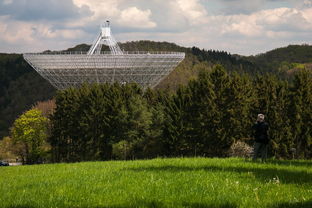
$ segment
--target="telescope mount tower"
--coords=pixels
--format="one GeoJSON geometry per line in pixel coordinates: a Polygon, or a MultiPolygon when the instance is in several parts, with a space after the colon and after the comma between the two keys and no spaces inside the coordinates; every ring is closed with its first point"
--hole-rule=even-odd
{"type": "Polygon", "coordinates": [[[109,46],[111,53],[111,54],[118,55],[122,55],[123,53],[118,45],[111,32],[110,23],[111,22],[107,21],[101,27],[100,33],[93,43],[88,52],[87,55],[99,54],[101,53],[102,45],[106,45],[109,46]]]}

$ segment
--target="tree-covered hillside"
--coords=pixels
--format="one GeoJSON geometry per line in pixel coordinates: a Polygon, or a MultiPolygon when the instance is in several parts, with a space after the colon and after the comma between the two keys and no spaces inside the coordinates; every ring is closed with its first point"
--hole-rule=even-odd
{"type": "Polygon", "coordinates": [[[250,61],[258,66],[263,70],[270,71],[282,70],[283,71],[295,68],[294,63],[301,63],[299,64],[308,63],[312,63],[312,45],[308,45],[304,44],[306,45],[290,45],[286,47],[280,48],[275,49],[268,52],[264,53],[254,56],[245,57],[245,59],[250,61]]]}
{"type": "Polygon", "coordinates": [[[2,137],[8,135],[8,131],[14,120],[24,111],[32,106],[35,102],[44,100],[49,99],[54,95],[55,89],[26,63],[23,58],[21,54],[0,54],[0,137],[2,140],[2,137]]]}

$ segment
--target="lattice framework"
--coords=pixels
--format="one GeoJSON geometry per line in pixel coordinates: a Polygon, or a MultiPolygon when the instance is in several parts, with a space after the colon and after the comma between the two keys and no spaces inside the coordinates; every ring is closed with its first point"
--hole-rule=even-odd
{"type": "Polygon", "coordinates": [[[185,57],[185,53],[175,52],[127,52],[121,51],[117,43],[111,34],[109,21],[101,29],[100,35],[96,39],[88,52],[39,53],[28,53],[24,54],[24,59],[43,77],[49,81],[52,85],[58,89],[62,89],[70,87],[78,87],[84,83],[112,83],[116,82],[123,83],[137,83],[144,88],[149,87],[154,87],[176,67],[185,57]],[[110,46],[110,52],[100,52],[103,44],[110,46]]]}

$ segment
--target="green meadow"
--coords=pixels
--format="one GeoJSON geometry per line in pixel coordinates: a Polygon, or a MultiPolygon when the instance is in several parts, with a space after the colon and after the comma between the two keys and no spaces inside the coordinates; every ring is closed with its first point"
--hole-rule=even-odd
{"type": "Polygon", "coordinates": [[[6,208],[69,207],[113,208],[132,207],[226,207],[312,207],[312,161],[281,161],[271,160],[265,163],[253,162],[244,159],[232,158],[223,159],[215,158],[175,158],[171,159],[162,159],[127,161],[87,162],[64,164],[53,164],[22,166],[0,167],[0,208],[6,208]]]}

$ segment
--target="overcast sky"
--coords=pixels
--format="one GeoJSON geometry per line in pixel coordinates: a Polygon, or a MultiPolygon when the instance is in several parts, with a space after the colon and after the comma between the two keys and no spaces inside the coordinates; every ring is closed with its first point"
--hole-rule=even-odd
{"type": "Polygon", "coordinates": [[[278,47],[282,47],[291,44],[312,44],[312,0],[0,0],[0,52],[18,53],[25,52],[39,52],[45,50],[59,50],[69,48],[81,43],[92,43],[96,37],[101,23],[110,20],[113,33],[118,42],[137,40],[148,40],[173,42],[182,46],[196,46],[200,48],[222,50],[243,55],[252,55],[264,52],[278,47]]]}

